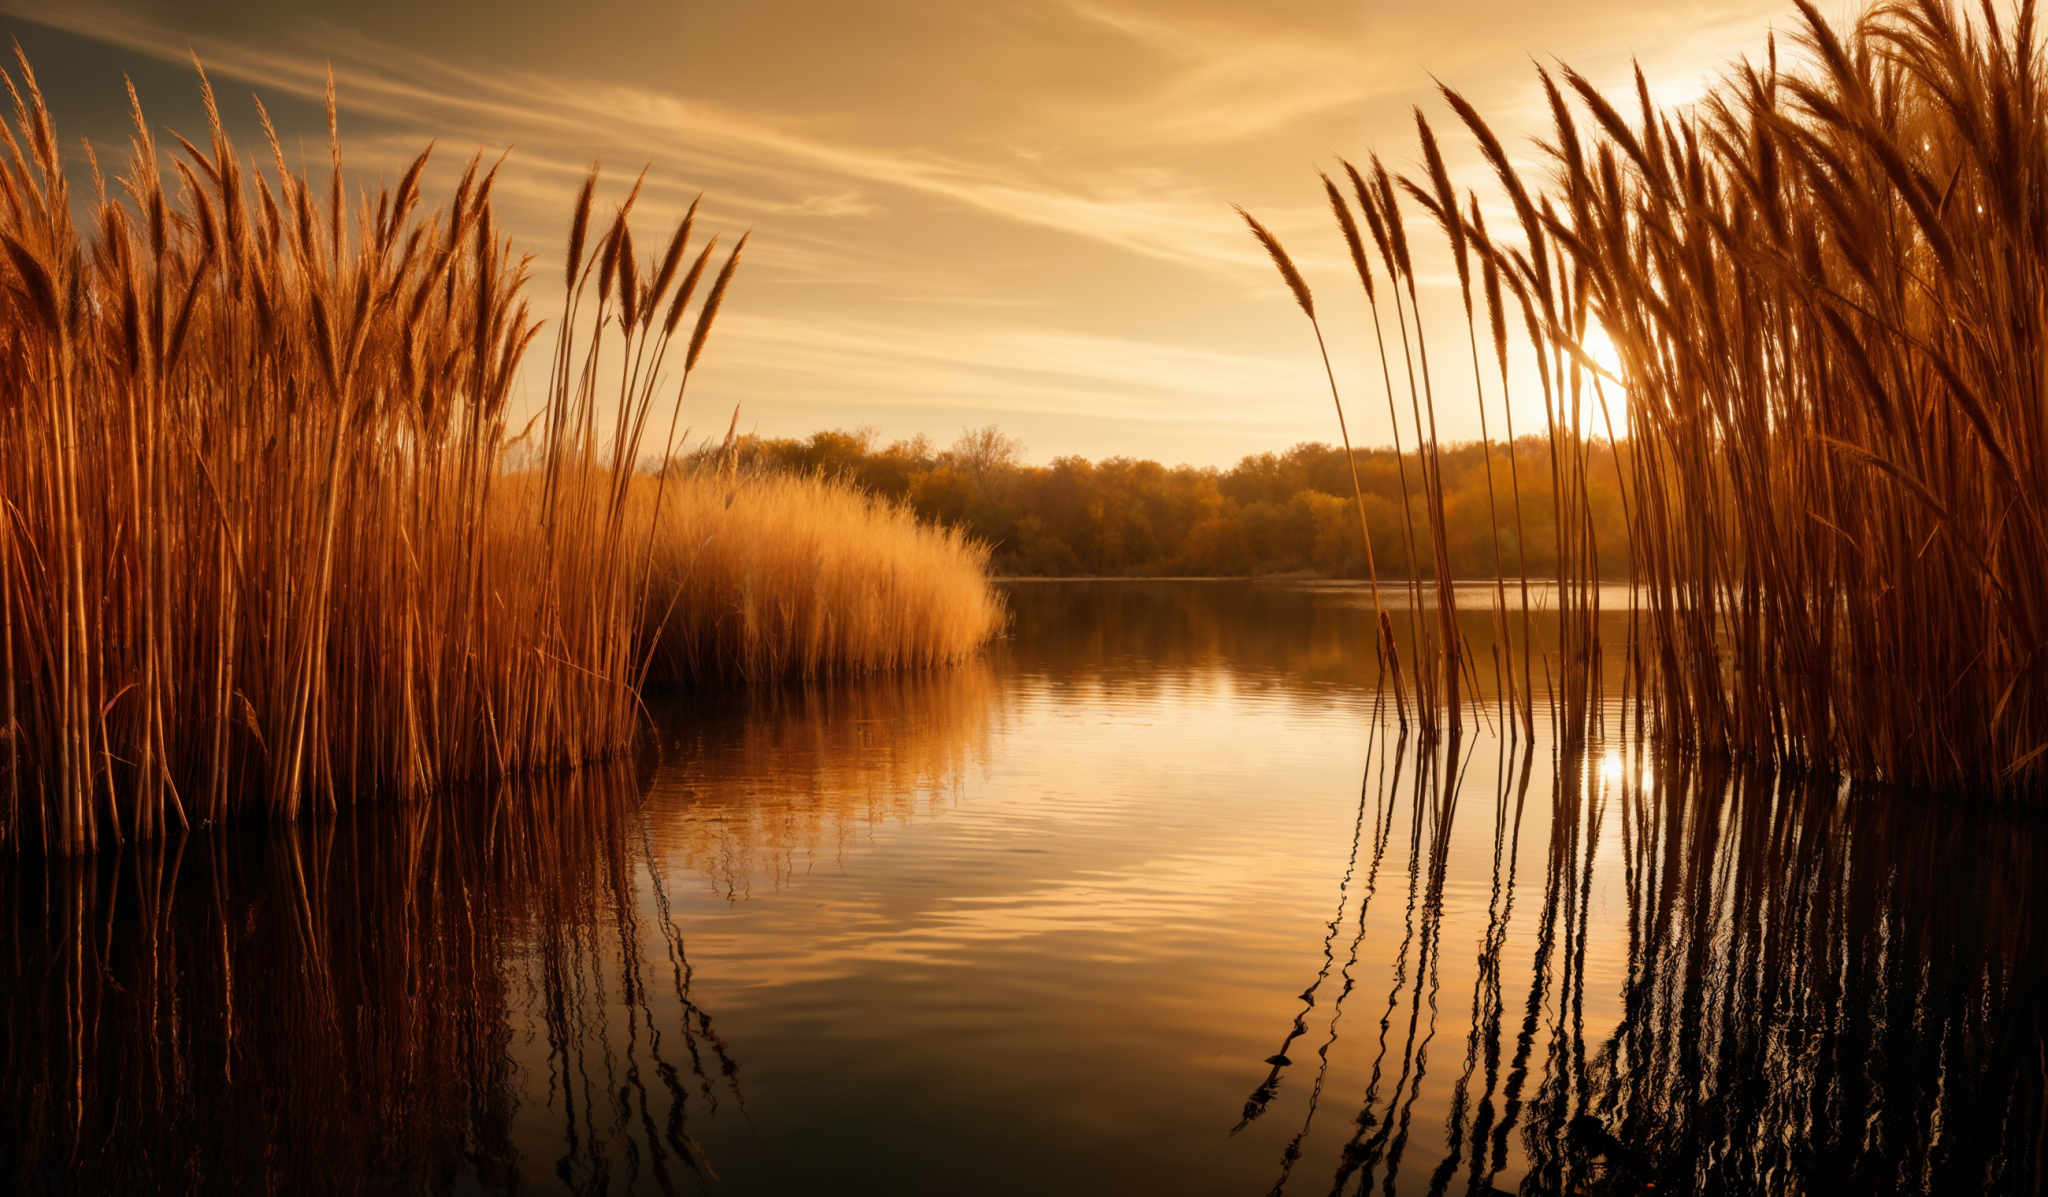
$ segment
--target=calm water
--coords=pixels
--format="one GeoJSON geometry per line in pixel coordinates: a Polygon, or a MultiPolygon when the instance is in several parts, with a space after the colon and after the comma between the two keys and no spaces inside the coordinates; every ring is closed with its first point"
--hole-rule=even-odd
{"type": "Polygon", "coordinates": [[[0,1188],[68,1189],[963,1193],[1309,1193],[2037,1191],[2044,1172],[2043,834],[2038,821],[1650,758],[1615,732],[1581,755],[1505,742],[1485,723],[1432,750],[1400,739],[1372,689],[1364,600],[1350,588],[1197,584],[1017,584],[1014,635],[983,663],[940,676],[665,710],[662,762],[421,810],[374,810],[332,822],[202,837],[56,870],[9,866],[0,944],[0,1188]]]}

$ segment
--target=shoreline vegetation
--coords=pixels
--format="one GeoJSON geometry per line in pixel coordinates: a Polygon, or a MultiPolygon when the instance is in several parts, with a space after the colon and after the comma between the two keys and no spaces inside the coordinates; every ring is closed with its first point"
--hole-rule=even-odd
{"type": "MultiPolygon", "coordinates": [[[[999,576],[1259,577],[1292,575],[1366,579],[1369,559],[1359,528],[1352,478],[1343,449],[1314,442],[1245,457],[1230,468],[1199,467],[1120,457],[1093,461],[1069,455],[1039,466],[1019,460],[1024,447],[992,425],[966,434],[942,450],[921,436],[882,444],[873,429],[823,430],[804,438],[739,437],[729,451],[749,469],[831,476],[913,511],[919,519],[956,528],[991,546],[990,567],[999,576]]],[[[1447,554],[1453,578],[1492,578],[1495,572],[1488,500],[1489,479],[1504,494],[1511,478],[1507,454],[1475,443],[1443,446],[1447,554]]],[[[1372,554],[1383,572],[1401,560],[1403,477],[1421,467],[1413,451],[1398,457],[1391,449],[1359,449],[1350,454],[1363,496],[1372,554]]],[[[1532,576],[1554,576],[1556,541],[1544,443],[1526,436],[1515,445],[1515,467],[1523,479],[1522,520],[1502,532],[1511,547],[1516,530],[1528,537],[1522,553],[1532,576]]],[[[1629,550],[1613,446],[1597,441],[1586,446],[1594,546],[1603,577],[1627,581],[1629,550]]],[[[1422,578],[1433,578],[1434,558],[1416,562],[1422,578]]]]}
{"type": "Polygon", "coordinates": [[[335,811],[364,794],[412,800],[455,786],[580,766],[630,750],[644,725],[641,685],[923,666],[956,659],[998,626],[998,608],[925,630],[946,569],[960,594],[981,585],[977,547],[818,485],[721,482],[719,508],[700,479],[641,469],[651,422],[679,413],[746,242],[697,241],[695,204],[652,256],[637,251],[629,221],[639,184],[609,213],[596,213],[594,166],[573,209],[544,405],[527,429],[508,436],[507,392],[542,329],[526,301],[529,270],[492,215],[497,168],[472,157],[443,207],[426,208],[423,152],[393,186],[365,195],[344,171],[330,83],[327,178],[294,172],[259,103],[273,171],[253,166],[231,146],[203,71],[207,145],[161,151],[131,87],[133,142],[124,176],[88,162],[94,193],[75,203],[53,124],[26,58],[19,56],[12,119],[0,127],[0,849],[67,855],[257,811],[281,818],[335,811]],[[883,538],[871,561],[855,543],[810,574],[788,563],[839,533],[883,538]],[[894,599],[915,589],[925,605],[849,623],[838,603],[894,599]],[[840,504],[814,534],[789,503],[840,504]],[[753,522],[744,538],[714,528],[720,513],[753,522]]]}
{"type": "MultiPolygon", "coordinates": [[[[1383,369],[1364,392],[1421,451],[1403,494],[1404,562],[1432,556],[1447,578],[1447,466],[1435,433],[1435,405],[1450,378],[1477,395],[1484,455],[1521,438],[1507,422],[1512,387],[1540,387],[1549,488],[1563,647],[1554,663],[1466,643],[1452,589],[1440,580],[1434,620],[1406,611],[1418,649],[1401,661],[1385,603],[1379,658],[1428,737],[1460,732],[1460,691],[1490,666],[1529,728],[1537,694],[1545,694],[1568,741],[1594,734],[1602,653],[1627,654],[1623,700],[1654,733],[1693,750],[1888,783],[2025,796],[2048,776],[2048,423],[2042,419],[2048,357],[2048,84],[2031,0],[2009,20],[1942,0],[1879,2],[1841,31],[1803,0],[1794,61],[1781,62],[1777,37],[1685,108],[1658,109],[1639,69],[1632,94],[1612,99],[1568,67],[1536,68],[1552,117],[1540,182],[1514,160],[1480,112],[1448,86],[1441,94],[1489,173],[1487,200],[1453,180],[1427,113],[1414,113],[1424,170],[1398,177],[1376,156],[1323,177],[1323,191],[1366,299],[1383,369]],[[1597,469],[1615,467],[1628,535],[1628,578],[1641,607],[1625,646],[1601,644],[1593,491],[1597,469]],[[1464,300],[1464,333],[1438,341],[1423,329],[1414,236],[1447,250],[1464,300]],[[1610,375],[1585,348],[1604,332],[1621,365],[1610,375]],[[1597,467],[1592,447],[1622,440],[1631,451],[1597,467]],[[1618,386],[1628,397],[1618,428],[1609,399],[1618,386]],[[1510,359],[1532,355],[1533,376],[1517,375],[1510,359]]],[[[1519,518],[1533,471],[1518,468],[1490,496],[1494,646],[1510,644],[1507,588],[1530,576],[1519,518]]],[[[1324,345],[1312,291],[1280,242],[1250,213],[1242,215],[1324,345]]],[[[1342,427],[1346,388],[1332,371],[1329,385],[1342,427]]],[[[1373,588],[1398,575],[1380,559],[1373,588]]]]}
{"type": "MultiPolygon", "coordinates": [[[[648,684],[660,688],[818,680],[954,666],[970,658],[1005,626],[1006,612],[988,577],[989,548],[975,536],[918,519],[907,510],[820,475],[719,473],[678,461],[653,534],[635,531],[652,544],[647,639],[652,646],[648,684]]],[[[641,529],[656,510],[657,480],[642,476],[629,502],[628,525],[641,529]]]]}

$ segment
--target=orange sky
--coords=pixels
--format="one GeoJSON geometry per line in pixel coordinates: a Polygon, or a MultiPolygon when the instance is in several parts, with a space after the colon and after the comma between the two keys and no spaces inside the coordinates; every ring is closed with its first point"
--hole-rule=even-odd
{"type": "MultiPolygon", "coordinates": [[[[1283,0],[1015,0],[1007,3],[787,0],[702,5],[666,0],[433,4],[412,0],[0,0],[0,26],[32,55],[69,142],[88,136],[118,159],[122,74],[133,74],[154,120],[185,131],[199,124],[187,50],[207,62],[246,151],[259,146],[247,93],[258,91],[314,161],[322,159],[317,101],[330,62],[340,83],[345,151],[360,180],[391,179],[431,136],[444,184],[472,149],[513,150],[498,191],[503,219],[551,280],[580,173],[600,157],[616,192],[646,163],[650,187],[637,209],[647,242],[701,189],[713,228],[756,230],[695,396],[697,428],[721,432],[734,401],[746,426],[774,436],[872,424],[885,440],[922,433],[941,443],[993,421],[1025,441],[1028,457],[1129,455],[1212,464],[1336,433],[1312,338],[1229,206],[1257,211],[1296,252],[1326,308],[1359,442],[1384,444],[1389,433],[1357,301],[1314,172],[1377,148],[1399,169],[1414,164],[1411,104],[1432,104],[1431,74],[1467,93],[1520,146],[1540,115],[1530,58],[1564,58],[1604,85],[1624,82],[1630,56],[1640,57],[1660,102],[1683,102],[1734,56],[1760,53],[1766,31],[1791,27],[1792,6],[1778,0],[1540,3],[1523,0],[1283,0]]],[[[1452,377],[1439,428],[1448,440],[1477,435],[1467,384],[1452,377]]],[[[1459,137],[1446,145],[1461,180],[1484,181],[1459,137]]],[[[1463,349],[1462,326],[1438,319],[1446,351],[1463,349]]],[[[1429,304],[1457,306],[1447,267],[1429,304]]]]}

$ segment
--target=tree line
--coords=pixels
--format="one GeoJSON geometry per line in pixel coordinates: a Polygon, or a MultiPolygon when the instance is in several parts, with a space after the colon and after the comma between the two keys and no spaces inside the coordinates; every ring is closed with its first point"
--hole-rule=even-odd
{"type": "MultiPolygon", "coordinates": [[[[717,453],[742,470],[814,473],[839,478],[912,509],[920,518],[963,528],[993,545],[992,569],[1017,576],[1255,576],[1291,574],[1338,578],[1367,577],[1367,554],[1343,449],[1318,442],[1247,456],[1229,468],[1166,465],[1145,459],[1060,457],[1042,465],[1025,463],[1021,443],[992,426],[968,432],[947,448],[937,448],[924,436],[882,444],[874,429],[820,431],[804,438],[738,437],[717,453]]],[[[1447,444],[1439,450],[1452,574],[1461,580],[1494,576],[1497,549],[1505,574],[1554,575],[1558,535],[1552,492],[1552,447],[1533,435],[1509,445],[1447,444]]],[[[1374,560],[1382,579],[1434,576],[1427,540],[1420,459],[1388,449],[1357,449],[1353,453],[1374,560]],[[1408,524],[1416,528],[1411,557],[1408,524]]],[[[1610,578],[1627,577],[1627,534],[1619,479],[1628,453],[1602,440],[1582,444],[1601,573],[1610,578]]]]}

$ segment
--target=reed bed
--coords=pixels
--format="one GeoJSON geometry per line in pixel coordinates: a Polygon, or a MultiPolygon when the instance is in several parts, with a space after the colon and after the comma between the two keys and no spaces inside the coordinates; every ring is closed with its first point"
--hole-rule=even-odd
{"type": "Polygon", "coordinates": [[[501,485],[510,383],[539,331],[522,296],[528,277],[491,215],[494,170],[472,159],[443,207],[424,208],[422,153],[395,185],[351,200],[329,98],[330,165],[323,182],[293,170],[271,132],[272,172],[248,167],[229,142],[202,74],[209,142],[162,154],[136,102],[131,163],[111,191],[93,161],[94,194],[75,205],[36,78],[23,58],[0,142],[0,640],[0,845],[68,853],[255,809],[281,816],[340,807],[362,792],[418,797],[455,782],[588,762],[626,749],[639,728],[635,683],[645,665],[646,548],[625,519],[649,414],[680,403],[739,257],[692,243],[693,210],[653,260],[636,257],[625,200],[612,215],[593,214],[594,169],[574,209],[550,384],[521,458],[537,485],[510,495],[501,485]]]}
{"type": "Polygon", "coordinates": [[[662,477],[636,478],[625,501],[627,525],[650,545],[650,581],[645,634],[651,646],[650,685],[697,686],[730,682],[807,681],[954,665],[974,655],[1005,624],[1005,606],[987,579],[989,547],[959,531],[920,521],[911,511],[824,476],[767,472],[750,475],[691,465],[680,458],[662,477]]]}
{"type": "MultiPolygon", "coordinates": [[[[1478,196],[1451,179],[1428,117],[1416,114],[1424,171],[1396,178],[1376,158],[1324,187],[1368,300],[1385,370],[1373,382],[1425,451],[1405,530],[1410,558],[1442,551],[1441,492],[1429,466],[1449,373],[1422,328],[1411,224],[1442,237],[1464,293],[1470,385],[1458,392],[1505,418],[1511,387],[1541,390],[1555,504],[1562,649],[1543,663],[1508,653],[1506,585],[1528,573],[1503,557],[1496,570],[1494,656],[1479,660],[1458,634],[1447,593],[1433,634],[1419,627],[1410,685],[1427,732],[1459,725],[1458,680],[1490,665],[1518,697],[1524,728],[1541,693],[1567,736],[1582,736],[1603,694],[1595,681],[1603,652],[1624,652],[1638,710],[1683,745],[1905,784],[2021,792],[2048,772],[2048,428],[2042,398],[2048,348],[2048,89],[2032,0],[2008,10],[1931,0],[1880,2],[1843,30],[1800,0],[1803,24],[1784,63],[1775,43],[1682,111],[1656,108],[1639,70],[1633,95],[1613,100],[1571,69],[1537,70],[1553,116],[1542,178],[1531,181],[1473,105],[1446,87],[1443,97],[1488,166],[1513,230],[1488,229],[1478,196]],[[1587,448],[1601,438],[1618,444],[1638,618],[1627,645],[1604,646],[1597,634],[1599,564],[1588,529],[1587,448]],[[1594,329],[1610,335],[1622,367],[1609,375],[1584,350],[1594,329]]],[[[1247,216],[1303,310],[1323,336],[1308,286],[1278,241],[1247,216]]]]}

